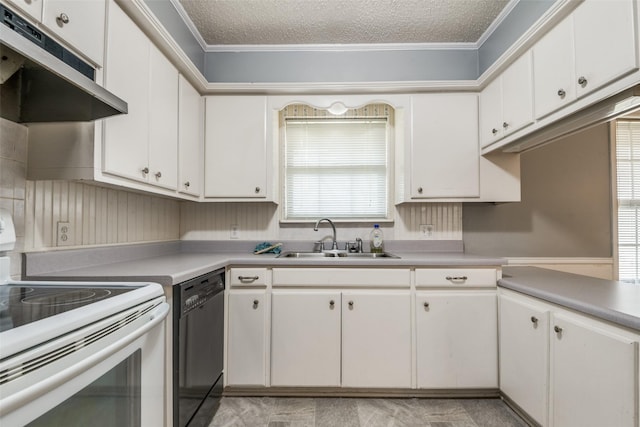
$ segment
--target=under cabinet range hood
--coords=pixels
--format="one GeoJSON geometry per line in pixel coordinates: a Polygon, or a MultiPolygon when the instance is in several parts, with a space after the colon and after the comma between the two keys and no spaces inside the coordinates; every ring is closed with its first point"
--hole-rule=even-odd
{"type": "Polygon", "coordinates": [[[98,84],[94,81],[95,70],[31,24],[0,4],[1,21],[0,28],[0,117],[19,123],[54,122],[87,122],[118,114],[126,114],[128,110],[127,103],[98,84]]]}

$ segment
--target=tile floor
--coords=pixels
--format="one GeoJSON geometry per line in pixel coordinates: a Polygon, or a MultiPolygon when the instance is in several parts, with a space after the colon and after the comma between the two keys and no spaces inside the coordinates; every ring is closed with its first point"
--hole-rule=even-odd
{"type": "Polygon", "coordinates": [[[412,426],[437,427],[524,427],[528,425],[499,399],[434,399],[400,398],[387,399],[373,398],[286,398],[264,397],[224,397],[219,409],[209,427],[257,427],[261,426],[268,427],[375,427],[379,426],[392,427],[412,426]]]}

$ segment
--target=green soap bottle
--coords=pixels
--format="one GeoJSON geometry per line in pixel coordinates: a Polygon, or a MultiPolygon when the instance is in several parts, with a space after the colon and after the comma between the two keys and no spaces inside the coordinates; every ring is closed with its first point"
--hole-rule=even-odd
{"type": "Polygon", "coordinates": [[[370,234],[370,251],[373,253],[384,253],[384,240],[383,233],[378,224],[375,224],[373,229],[370,234]]]}

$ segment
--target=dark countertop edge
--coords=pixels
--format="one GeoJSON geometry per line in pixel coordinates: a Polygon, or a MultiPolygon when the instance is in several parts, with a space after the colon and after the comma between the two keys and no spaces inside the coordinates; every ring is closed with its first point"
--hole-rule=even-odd
{"type": "MultiPolygon", "coordinates": [[[[507,289],[554,304],[585,314],[593,316],[601,320],[605,320],[617,326],[621,326],[630,329],[634,333],[640,333],[640,318],[617,310],[600,306],[587,302],[543,290],[537,288],[518,281],[517,273],[513,276],[505,276],[497,282],[499,287],[507,289]]],[[[554,275],[555,272],[561,281],[563,276],[572,273],[556,272],[552,270],[541,269],[547,275],[554,275]]],[[[603,284],[613,282],[603,279],[595,279],[588,276],[584,276],[590,280],[602,280],[603,284]]],[[[517,267],[520,268],[526,268],[537,269],[537,267],[517,267]]]]}

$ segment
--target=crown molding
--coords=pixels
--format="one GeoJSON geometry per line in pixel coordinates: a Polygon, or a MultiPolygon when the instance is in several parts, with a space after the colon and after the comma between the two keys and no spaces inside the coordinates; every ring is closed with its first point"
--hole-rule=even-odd
{"type": "Polygon", "coordinates": [[[510,14],[516,6],[521,0],[511,0],[506,6],[475,43],[476,47],[478,48],[484,44],[510,14]]]}
{"type": "Polygon", "coordinates": [[[169,0],[180,16],[183,21],[202,49],[206,52],[207,50],[207,44],[191,19],[182,5],[178,0],[169,0]]]}
{"type": "Polygon", "coordinates": [[[219,52],[353,52],[376,51],[409,51],[432,50],[477,50],[479,46],[475,43],[379,43],[375,44],[293,44],[271,45],[207,45],[204,51],[208,53],[219,52]]]}

